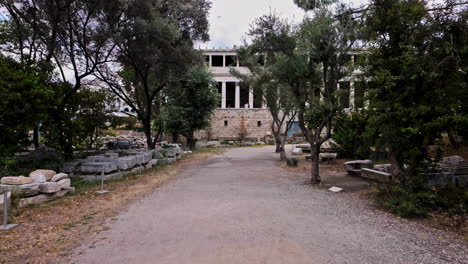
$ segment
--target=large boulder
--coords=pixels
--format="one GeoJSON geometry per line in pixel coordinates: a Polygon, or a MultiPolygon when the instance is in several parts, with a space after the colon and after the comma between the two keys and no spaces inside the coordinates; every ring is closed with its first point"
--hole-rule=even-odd
{"type": "Polygon", "coordinates": [[[47,181],[49,181],[51,180],[53,176],[57,174],[55,171],[51,170],[38,169],[40,170],[36,170],[30,173],[29,176],[29,177],[33,178],[38,176],[36,175],[44,175],[47,181]]]}
{"type": "Polygon", "coordinates": [[[68,179],[68,177],[69,179],[68,174],[64,173],[60,173],[55,175],[54,175],[50,181],[53,182],[57,182],[64,179],[68,179]]]}
{"type": "Polygon", "coordinates": [[[62,189],[70,189],[71,185],[71,180],[69,179],[63,179],[57,182],[61,190],[62,189]]]}
{"type": "Polygon", "coordinates": [[[56,182],[45,182],[47,183],[42,183],[39,188],[40,192],[43,193],[48,194],[57,192],[61,190],[61,189],[60,185],[56,182]]]}
{"type": "Polygon", "coordinates": [[[47,182],[47,179],[45,175],[44,174],[36,173],[29,177],[31,178],[33,183],[43,183],[47,182]]]}
{"type": "Polygon", "coordinates": [[[136,156],[129,156],[125,157],[121,157],[115,160],[117,161],[119,171],[120,170],[127,170],[132,168],[136,166],[137,162],[137,160],[136,156]]]}
{"type": "Polygon", "coordinates": [[[2,177],[0,181],[1,184],[12,185],[20,185],[33,183],[33,179],[29,178],[31,177],[17,176],[19,177],[2,177]]]}

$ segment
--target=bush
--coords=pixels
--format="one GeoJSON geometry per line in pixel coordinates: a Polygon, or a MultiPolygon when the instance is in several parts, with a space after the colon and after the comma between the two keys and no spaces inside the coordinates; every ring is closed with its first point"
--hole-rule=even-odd
{"type": "Polygon", "coordinates": [[[344,114],[338,118],[334,131],[333,139],[341,146],[338,149],[338,156],[342,158],[361,159],[369,158],[373,141],[373,137],[366,129],[368,122],[368,116],[364,113],[355,112],[350,114],[344,114]]]}
{"type": "Polygon", "coordinates": [[[439,212],[446,213],[450,215],[467,215],[468,211],[468,192],[465,190],[460,188],[456,189],[449,188],[445,189],[440,189],[424,190],[426,189],[415,190],[408,187],[397,185],[399,186],[389,186],[379,187],[378,202],[393,213],[401,217],[410,218],[424,217],[431,212],[439,212]]]}
{"type": "Polygon", "coordinates": [[[30,172],[39,169],[51,169],[57,171],[62,163],[62,160],[56,159],[43,159],[39,160],[27,159],[2,158],[1,158],[0,161],[0,178],[7,176],[28,176],[30,172]]]}

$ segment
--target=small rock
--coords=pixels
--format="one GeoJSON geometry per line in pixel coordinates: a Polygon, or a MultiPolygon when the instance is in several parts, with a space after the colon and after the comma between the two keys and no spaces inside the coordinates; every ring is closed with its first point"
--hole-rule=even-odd
{"type": "Polygon", "coordinates": [[[41,184],[39,189],[41,193],[45,193],[48,194],[57,192],[61,190],[61,189],[60,185],[56,182],[47,182],[42,184],[41,184]]]}
{"type": "Polygon", "coordinates": [[[60,181],[64,179],[68,179],[68,174],[64,173],[61,173],[54,175],[50,181],[52,182],[56,182],[60,181]]]}
{"type": "Polygon", "coordinates": [[[330,187],[329,191],[337,193],[340,192],[344,191],[343,190],[342,188],[336,187],[335,186],[331,188],[330,187]]]}
{"type": "Polygon", "coordinates": [[[71,185],[71,180],[69,179],[63,179],[57,182],[60,187],[60,189],[70,189],[71,185]]]}
{"type": "Polygon", "coordinates": [[[2,183],[0,184],[14,185],[18,185],[29,184],[33,182],[33,179],[32,179],[28,177],[21,176],[17,177],[2,177],[0,181],[2,183]]]}
{"type": "Polygon", "coordinates": [[[55,171],[51,170],[47,170],[39,169],[40,170],[36,170],[32,172],[31,172],[29,176],[32,178],[33,175],[37,175],[41,174],[45,176],[46,180],[49,181],[51,180],[53,176],[57,174],[55,171]]]}

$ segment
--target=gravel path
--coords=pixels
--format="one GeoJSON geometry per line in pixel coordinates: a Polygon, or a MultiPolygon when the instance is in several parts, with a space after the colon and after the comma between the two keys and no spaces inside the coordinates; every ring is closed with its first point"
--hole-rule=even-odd
{"type": "Polygon", "coordinates": [[[304,178],[275,165],[277,157],[271,147],[233,149],[220,156],[212,157],[202,164],[184,171],[172,182],[156,190],[150,195],[133,204],[110,225],[110,229],[101,233],[96,241],[85,244],[75,251],[73,263],[172,263],[177,264],[244,263],[360,263],[468,263],[466,242],[453,238],[446,234],[378,211],[367,205],[354,194],[344,193],[335,194],[304,184],[304,178]]]}

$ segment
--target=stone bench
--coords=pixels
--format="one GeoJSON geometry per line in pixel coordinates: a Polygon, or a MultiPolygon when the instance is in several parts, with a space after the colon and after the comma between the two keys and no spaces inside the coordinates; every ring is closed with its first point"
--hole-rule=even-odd
{"type": "Polygon", "coordinates": [[[361,173],[361,177],[377,181],[387,183],[391,183],[392,181],[392,175],[389,173],[381,171],[371,169],[367,168],[362,168],[361,173]]]}

